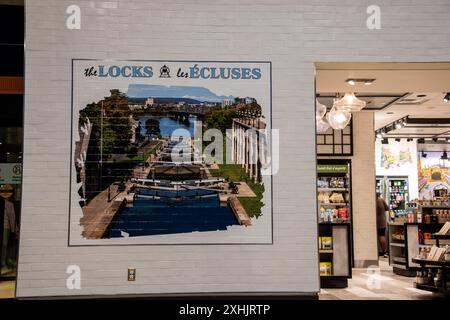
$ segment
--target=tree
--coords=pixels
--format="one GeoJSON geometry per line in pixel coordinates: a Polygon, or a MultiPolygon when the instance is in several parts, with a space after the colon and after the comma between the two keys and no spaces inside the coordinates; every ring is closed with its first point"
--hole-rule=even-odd
{"type": "Polygon", "coordinates": [[[159,136],[160,134],[160,125],[158,120],[150,118],[151,119],[146,120],[145,126],[146,128],[146,134],[151,136],[152,135],[159,136]]]}

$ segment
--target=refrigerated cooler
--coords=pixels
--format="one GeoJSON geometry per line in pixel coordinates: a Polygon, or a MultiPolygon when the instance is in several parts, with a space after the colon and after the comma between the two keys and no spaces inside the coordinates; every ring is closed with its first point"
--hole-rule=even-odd
{"type": "Polygon", "coordinates": [[[396,177],[390,176],[386,177],[378,176],[376,179],[376,191],[380,193],[383,199],[385,199],[390,209],[392,215],[396,215],[406,209],[406,205],[409,201],[409,188],[408,177],[400,176],[396,177]]]}

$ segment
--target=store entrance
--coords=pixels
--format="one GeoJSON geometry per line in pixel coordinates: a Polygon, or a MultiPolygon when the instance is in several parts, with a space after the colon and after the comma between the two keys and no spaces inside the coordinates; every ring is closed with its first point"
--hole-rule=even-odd
{"type": "Polygon", "coordinates": [[[23,129],[24,59],[24,6],[10,5],[3,5],[0,0],[0,48],[2,56],[0,63],[0,249],[0,298],[14,298],[15,283],[17,272],[18,247],[20,224],[20,212],[22,189],[22,163],[23,129]]]}
{"type": "Polygon", "coordinates": [[[447,281],[442,278],[442,267],[425,268],[420,259],[436,259],[445,264],[445,252],[450,230],[450,72],[450,63],[317,63],[316,68],[316,133],[317,155],[317,183],[319,234],[319,259],[322,288],[346,288],[357,282],[366,283],[367,277],[376,272],[388,277],[402,277],[401,281],[421,290],[439,292],[443,291],[447,281]],[[350,233],[347,242],[329,230],[347,226],[350,233]],[[352,266],[348,273],[342,273],[343,267],[352,266]],[[347,162],[348,172],[340,166],[347,162]]]}

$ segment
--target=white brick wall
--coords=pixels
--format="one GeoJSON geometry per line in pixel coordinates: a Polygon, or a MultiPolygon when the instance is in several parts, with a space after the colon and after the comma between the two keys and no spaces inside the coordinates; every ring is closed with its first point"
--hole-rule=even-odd
{"type": "Polygon", "coordinates": [[[318,292],[318,279],[315,194],[314,97],[314,61],[450,61],[450,5],[448,0],[419,1],[415,0],[380,0],[376,3],[382,9],[382,29],[371,31],[366,28],[366,8],[373,1],[289,0],[274,1],[262,0],[232,1],[184,0],[169,1],[157,0],[102,1],[74,0],[42,0],[26,2],[26,72],[24,178],[21,241],[17,295],[22,296],[102,294],[198,292],[318,292]],[[69,155],[70,143],[70,62],[72,58],[122,59],[245,60],[270,60],[273,64],[273,126],[281,130],[281,170],[274,180],[274,245],[233,247],[229,246],[123,247],[67,248],[69,155]],[[76,4],[82,8],[82,30],[69,30],[65,28],[66,6],[76,4]],[[82,271],[82,290],[67,290],[65,269],[68,264],[79,264],[82,271]],[[129,284],[126,280],[126,269],[129,265],[137,268],[137,282],[129,284]]]}

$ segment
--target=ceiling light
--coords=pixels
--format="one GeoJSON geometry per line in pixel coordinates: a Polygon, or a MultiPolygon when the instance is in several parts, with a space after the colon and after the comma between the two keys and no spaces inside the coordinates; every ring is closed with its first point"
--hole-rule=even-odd
{"type": "Polygon", "coordinates": [[[381,139],[383,136],[381,132],[379,131],[376,132],[376,137],[379,139],[381,139]]]}
{"type": "Polygon", "coordinates": [[[436,143],[438,140],[437,138],[432,138],[432,141],[436,143]]]}
{"type": "Polygon", "coordinates": [[[423,150],[421,153],[422,158],[426,158],[427,156],[427,155],[423,150]]]}
{"type": "Polygon", "coordinates": [[[389,144],[389,140],[386,138],[385,137],[382,141],[382,144],[389,144]]]}
{"type": "Polygon", "coordinates": [[[336,109],[333,105],[333,108],[326,114],[326,118],[331,127],[336,130],[341,130],[345,128],[347,126],[351,119],[351,113],[346,111],[347,110],[340,110],[336,109]]]}
{"type": "Polygon", "coordinates": [[[332,108],[336,108],[338,110],[343,110],[349,112],[358,112],[362,110],[366,105],[366,102],[357,98],[352,92],[347,92],[342,99],[335,101],[332,108]]]}
{"type": "Polygon", "coordinates": [[[425,143],[425,139],[424,138],[420,138],[416,141],[420,144],[424,144],[425,143]]]}
{"type": "Polygon", "coordinates": [[[446,142],[450,142],[450,137],[447,137],[446,140],[446,142]]]}
{"type": "Polygon", "coordinates": [[[414,140],[411,138],[407,138],[407,142],[412,142],[414,140]]]}
{"type": "Polygon", "coordinates": [[[356,83],[361,83],[365,85],[370,85],[376,80],[374,79],[363,78],[361,79],[350,78],[346,80],[346,83],[352,86],[356,85],[356,83]]]}
{"type": "Polygon", "coordinates": [[[317,98],[316,99],[316,121],[317,121],[321,120],[324,116],[327,110],[327,107],[319,102],[317,98]]]}
{"type": "Polygon", "coordinates": [[[320,119],[320,120],[316,122],[316,129],[317,133],[322,134],[326,132],[330,127],[329,123],[323,119],[320,119]]]}
{"type": "Polygon", "coordinates": [[[445,103],[446,102],[447,103],[450,99],[450,92],[447,92],[444,97],[443,99],[445,103]]]}
{"type": "Polygon", "coordinates": [[[402,140],[400,138],[396,138],[395,140],[396,142],[400,142],[402,140]]]}
{"type": "Polygon", "coordinates": [[[441,157],[442,160],[449,160],[448,156],[446,151],[444,151],[442,156],[441,157]]]}
{"type": "Polygon", "coordinates": [[[395,128],[397,129],[401,129],[403,126],[403,122],[402,121],[398,121],[397,123],[396,121],[395,128]]]}

